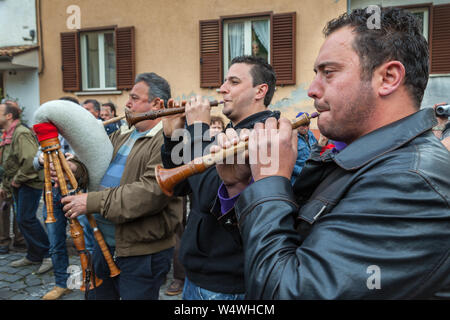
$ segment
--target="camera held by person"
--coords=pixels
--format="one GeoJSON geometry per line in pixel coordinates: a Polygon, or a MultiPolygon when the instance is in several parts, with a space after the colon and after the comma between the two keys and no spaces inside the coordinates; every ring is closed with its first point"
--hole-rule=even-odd
{"type": "Polygon", "coordinates": [[[443,105],[437,106],[435,110],[436,116],[443,117],[450,117],[450,105],[448,104],[443,105]]]}
{"type": "Polygon", "coordinates": [[[450,123],[448,119],[450,115],[450,106],[447,102],[443,102],[441,103],[435,104],[433,107],[435,111],[436,117],[438,123],[432,130],[436,137],[442,141],[443,140],[448,137],[450,137],[450,123]]]}

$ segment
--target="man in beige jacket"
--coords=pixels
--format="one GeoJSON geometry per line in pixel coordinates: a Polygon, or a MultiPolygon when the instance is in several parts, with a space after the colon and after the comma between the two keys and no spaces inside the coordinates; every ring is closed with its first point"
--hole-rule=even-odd
{"type": "MultiPolygon", "coordinates": [[[[182,202],[180,198],[170,198],[163,194],[156,181],[154,174],[155,167],[162,162],[160,152],[163,143],[162,126],[159,119],[138,122],[132,130],[118,130],[109,136],[114,148],[113,159],[101,183],[101,190],[80,195],[67,197],[62,200],[66,217],[71,218],[88,213],[96,213],[97,222],[121,272],[119,276],[110,279],[108,267],[98,247],[93,254],[94,268],[97,276],[103,279],[103,284],[89,293],[89,299],[158,299],[160,287],[170,267],[175,241],[175,230],[182,218],[182,202]]],[[[162,100],[166,105],[170,95],[170,87],[166,80],[153,73],[146,73],[138,75],[126,106],[130,111],[139,113],[160,109],[162,100]]]]}

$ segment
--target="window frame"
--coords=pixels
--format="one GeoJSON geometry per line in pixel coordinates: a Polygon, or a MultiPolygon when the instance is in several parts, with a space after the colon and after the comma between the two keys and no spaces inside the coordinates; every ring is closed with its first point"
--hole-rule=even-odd
{"type": "Polygon", "coordinates": [[[432,24],[432,18],[433,4],[431,3],[425,3],[421,4],[417,4],[402,6],[395,6],[399,8],[405,9],[413,13],[416,12],[423,10],[427,10],[427,21],[423,21],[424,25],[423,26],[425,31],[425,25],[426,27],[427,33],[426,38],[425,36],[425,32],[424,33],[424,37],[425,37],[428,43],[430,48],[431,48],[432,30],[431,26],[432,24]]]}
{"type": "Polygon", "coordinates": [[[135,27],[131,26],[118,27],[116,24],[111,26],[105,26],[79,29],[69,32],[60,32],[60,39],[61,59],[62,81],[62,88],[64,92],[73,92],[77,95],[117,94],[121,94],[121,90],[131,90],[134,84],[136,68],[135,27]],[[116,87],[112,90],[96,89],[84,90],[82,86],[81,63],[80,34],[93,31],[112,31],[114,32],[114,46],[116,70],[116,87]]]}
{"type": "MultiPolygon", "coordinates": [[[[91,31],[80,30],[80,53],[81,75],[81,90],[85,92],[90,91],[108,91],[117,90],[117,82],[115,87],[106,87],[106,77],[105,62],[104,39],[104,35],[107,33],[113,35],[114,43],[114,53],[116,56],[116,42],[115,29],[103,29],[101,30],[89,30],[91,31]],[[86,53],[87,47],[86,43],[87,39],[87,35],[91,35],[93,34],[97,35],[98,47],[99,78],[100,87],[94,88],[88,88],[87,51],[86,53]]],[[[113,77],[117,77],[117,65],[115,71],[116,73],[113,77]]]]}
{"type": "Polygon", "coordinates": [[[244,54],[248,54],[246,52],[250,52],[250,56],[252,51],[251,44],[252,44],[251,37],[251,22],[256,21],[266,20],[270,29],[268,34],[269,38],[269,48],[267,58],[269,63],[271,62],[272,48],[272,41],[271,36],[272,28],[271,24],[272,20],[270,14],[264,16],[264,15],[252,16],[236,18],[223,19],[221,24],[223,37],[222,38],[222,52],[223,74],[224,79],[229,68],[228,56],[229,52],[227,42],[228,44],[228,24],[238,22],[244,22],[244,39],[244,54]],[[248,49],[248,38],[250,35],[250,46],[248,49]]]}
{"type": "Polygon", "coordinates": [[[272,54],[273,50],[272,49],[272,35],[273,15],[273,11],[266,11],[264,12],[259,12],[253,13],[232,15],[220,16],[219,19],[219,26],[221,39],[219,39],[220,43],[220,56],[222,67],[221,77],[223,83],[223,79],[225,79],[226,73],[228,70],[228,64],[229,63],[225,64],[225,39],[224,26],[226,22],[244,20],[268,18],[269,22],[269,30],[270,52],[268,56],[268,63],[271,64],[272,54]]]}
{"type": "Polygon", "coordinates": [[[296,85],[296,61],[297,43],[296,39],[297,27],[297,11],[277,13],[270,12],[252,13],[228,16],[222,16],[217,19],[199,20],[199,36],[200,88],[218,88],[223,84],[224,76],[223,28],[224,20],[229,20],[239,18],[253,18],[263,16],[270,16],[270,63],[277,75],[276,86],[292,85],[296,85]]]}

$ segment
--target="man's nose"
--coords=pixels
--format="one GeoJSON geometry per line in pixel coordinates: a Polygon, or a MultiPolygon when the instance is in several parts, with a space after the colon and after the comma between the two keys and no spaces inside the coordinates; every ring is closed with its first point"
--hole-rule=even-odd
{"type": "Polygon", "coordinates": [[[321,87],[320,83],[318,79],[318,76],[316,75],[309,87],[308,92],[308,96],[311,98],[316,99],[320,99],[322,95],[323,91],[321,87]]]}
{"type": "Polygon", "coordinates": [[[223,83],[219,89],[218,91],[220,94],[224,94],[228,92],[228,88],[226,84],[227,83],[223,83]]]}

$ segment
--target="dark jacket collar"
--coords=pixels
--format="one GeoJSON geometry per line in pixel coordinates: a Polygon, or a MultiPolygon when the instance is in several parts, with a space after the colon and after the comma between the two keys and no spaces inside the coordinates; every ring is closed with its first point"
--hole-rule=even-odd
{"type": "Polygon", "coordinates": [[[365,135],[352,143],[334,157],[336,164],[346,170],[351,170],[358,169],[374,159],[386,153],[399,148],[408,143],[416,137],[431,129],[437,122],[432,108],[425,108],[409,116],[387,125],[365,135]]]}
{"type": "Polygon", "coordinates": [[[234,127],[233,126],[231,122],[231,120],[226,127],[227,128],[231,128],[240,129],[245,128],[249,129],[253,128],[255,123],[262,122],[264,122],[267,118],[271,117],[275,117],[277,119],[281,118],[280,117],[280,112],[278,111],[267,110],[253,114],[250,116],[244,119],[240,122],[234,127]]]}

